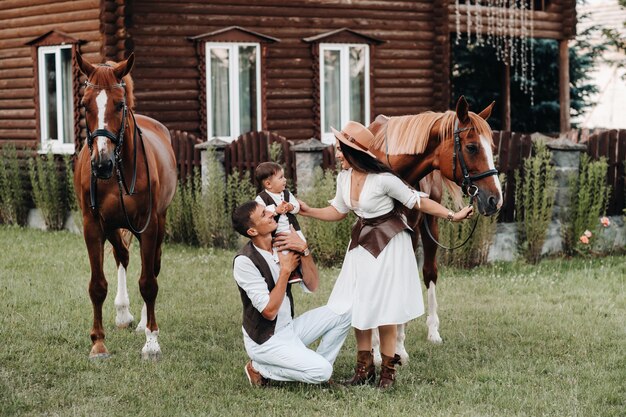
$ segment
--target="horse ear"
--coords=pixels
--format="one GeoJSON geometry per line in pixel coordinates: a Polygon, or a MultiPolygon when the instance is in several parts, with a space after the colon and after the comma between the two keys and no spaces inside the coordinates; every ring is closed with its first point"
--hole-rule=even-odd
{"type": "Polygon", "coordinates": [[[465,124],[470,122],[469,121],[469,117],[468,113],[469,109],[469,106],[464,96],[462,95],[459,99],[457,103],[456,110],[456,114],[460,122],[465,124]]]}
{"type": "Polygon", "coordinates": [[[76,60],[80,70],[84,74],[88,77],[93,73],[94,69],[95,69],[93,65],[86,60],[82,58],[81,54],[77,51],[76,52],[76,60]]]}
{"type": "Polygon", "coordinates": [[[495,106],[495,101],[494,101],[489,105],[482,111],[478,114],[479,116],[485,120],[486,120],[490,117],[494,104],[495,106]]]}
{"type": "Polygon", "coordinates": [[[115,67],[114,72],[115,76],[120,80],[125,76],[132,70],[134,63],[134,52],[130,54],[130,56],[126,60],[121,62],[115,67]]]}

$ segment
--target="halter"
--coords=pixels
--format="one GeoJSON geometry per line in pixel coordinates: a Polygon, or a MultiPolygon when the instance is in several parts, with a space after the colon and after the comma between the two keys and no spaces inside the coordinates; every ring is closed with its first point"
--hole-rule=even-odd
{"type": "MultiPolygon", "coordinates": [[[[465,162],[460,141],[460,133],[473,129],[473,126],[462,128],[458,127],[459,122],[458,118],[455,119],[454,134],[453,163],[453,179],[456,179],[456,169],[457,153],[463,176],[461,188],[466,196],[470,197],[470,204],[471,206],[478,193],[479,189],[473,182],[499,173],[495,168],[476,175],[469,175],[469,171],[465,162]]],[[[449,247],[441,244],[435,239],[430,230],[427,219],[424,219],[424,224],[426,231],[430,238],[435,244],[444,249],[449,250],[457,249],[465,245],[469,240],[475,231],[479,217],[477,216],[470,232],[466,239],[461,243],[453,247],[449,247]]]]}
{"type": "MultiPolygon", "coordinates": [[[[114,154],[118,186],[122,208],[130,230],[137,234],[143,233],[146,229],[150,221],[152,206],[152,198],[149,167],[141,129],[137,126],[134,114],[131,110],[130,114],[133,119],[134,127],[133,143],[134,145],[133,168],[133,175],[130,188],[127,185],[123,174],[121,153],[124,140],[124,135],[126,127],[126,119],[129,112],[125,95],[123,97],[122,120],[120,128],[116,134],[106,129],[97,129],[91,132],[86,122],[87,138],[87,142],[91,155],[93,152],[93,143],[95,138],[100,137],[106,137],[115,145],[114,154]],[[125,207],[122,188],[126,191],[126,195],[131,196],[135,194],[135,190],[137,171],[137,135],[140,138],[146,169],[150,202],[148,216],[145,224],[139,231],[132,225],[125,207]]],[[[90,191],[90,206],[92,210],[97,210],[97,178],[92,164],[91,168],[90,191]]],[[[125,93],[125,81],[107,86],[101,86],[85,81],[85,88],[91,88],[108,90],[115,88],[123,88],[125,93]]],[[[104,63],[103,66],[110,66],[104,63]]]]}
{"type": "Polygon", "coordinates": [[[460,141],[460,133],[473,129],[473,126],[462,128],[457,127],[459,123],[458,118],[455,119],[454,134],[453,165],[453,179],[456,179],[456,166],[457,154],[463,177],[461,188],[466,195],[470,196],[470,204],[478,193],[478,187],[473,182],[493,175],[497,175],[498,171],[495,169],[491,169],[476,175],[470,175],[464,158],[460,141]]]}

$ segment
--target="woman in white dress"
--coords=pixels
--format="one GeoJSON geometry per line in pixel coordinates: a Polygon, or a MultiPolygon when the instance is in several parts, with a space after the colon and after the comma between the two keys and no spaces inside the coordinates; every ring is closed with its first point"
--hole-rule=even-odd
{"type": "Polygon", "coordinates": [[[395,366],[399,361],[399,356],[395,354],[397,324],[405,323],[423,314],[424,308],[417,264],[412,244],[411,231],[404,216],[396,209],[398,204],[452,221],[460,221],[470,217],[473,211],[470,205],[455,214],[433,200],[428,199],[427,195],[411,188],[368,151],[374,137],[366,127],[356,122],[348,122],[341,132],[333,129],[336,139],[336,158],[340,161],[342,170],[338,176],[336,196],[326,208],[311,208],[304,202],[300,202],[300,214],[325,221],[340,221],[352,210],[358,217],[353,227],[351,239],[340,273],[328,302],[329,308],[339,315],[352,309],[352,325],[355,329],[358,353],[355,375],[345,383],[350,385],[373,384],[376,376],[372,353],[372,329],[377,328],[379,332],[382,363],[378,388],[385,389],[391,387],[395,380],[395,366]]]}

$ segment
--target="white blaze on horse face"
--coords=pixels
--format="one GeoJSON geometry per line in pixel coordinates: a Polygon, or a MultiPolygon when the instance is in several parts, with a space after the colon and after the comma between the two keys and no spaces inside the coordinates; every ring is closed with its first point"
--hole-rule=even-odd
{"type": "MultiPolygon", "coordinates": [[[[98,107],[97,129],[105,129],[106,124],[105,121],[105,114],[106,106],[108,99],[106,92],[106,90],[101,90],[96,98],[97,109],[98,107]]],[[[97,148],[99,153],[103,154],[106,152],[106,148],[108,139],[103,137],[97,137],[97,148]]]]}
{"type": "MultiPolygon", "coordinates": [[[[488,164],[488,169],[495,169],[494,159],[493,158],[492,149],[487,139],[481,135],[480,138],[483,149],[487,158],[488,164]]],[[[494,175],[494,181],[499,194],[499,202],[497,205],[497,209],[501,208],[503,201],[503,196],[500,182],[498,176],[494,175]]]]}

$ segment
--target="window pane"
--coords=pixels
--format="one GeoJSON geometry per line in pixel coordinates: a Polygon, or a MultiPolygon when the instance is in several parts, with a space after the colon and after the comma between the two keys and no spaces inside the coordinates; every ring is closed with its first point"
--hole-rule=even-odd
{"type": "Polygon", "coordinates": [[[73,137],[73,100],[72,77],[72,67],[71,50],[70,48],[61,49],[62,90],[62,96],[63,118],[63,137],[64,143],[73,143],[74,138],[73,137]]]}
{"type": "Polygon", "coordinates": [[[256,50],[256,46],[243,46],[239,48],[239,101],[240,133],[244,133],[249,131],[256,130],[258,113],[257,104],[257,91],[258,87],[256,81],[257,61],[256,50]]]}
{"type": "Polygon", "coordinates": [[[324,101],[323,105],[325,118],[324,121],[323,132],[330,132],[331,126],[337,129],[341,129],[341,120],[340,107],[341,103],[340,90],[340,74],[341,70],[340,65],[340,51],[323,50],[324,74],[324,101]]]}
{"type": "Polygon", "coordinates": [[[212,107],[210,116],[212,121],[212,136],[230,136],[229,73],[229,50],[225,48],[210,48],[210,55],[211,77],[211,99],[212,107]]]}
{"type": "Polygon", "coordinates": [[[47,130],[48,134],[46,140],[54,140],[58,139],[57,114],[57,99],[56,82],[55,53],[48,53],[44,55],[44,72],[42,75],[44,78],[44,89],[45,87],[44,98],[47,111],[46,115],[47,121],[47,130]]]}
{"type": "Polygon", "coordinates": [[[363,45],[359,47],[349,47],[350,77],[350,119],[365,124],[365,71],[369,69],[366,68],[366,49],[363,45]]]}

